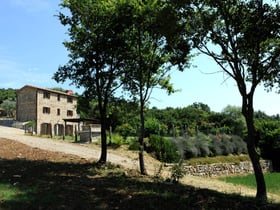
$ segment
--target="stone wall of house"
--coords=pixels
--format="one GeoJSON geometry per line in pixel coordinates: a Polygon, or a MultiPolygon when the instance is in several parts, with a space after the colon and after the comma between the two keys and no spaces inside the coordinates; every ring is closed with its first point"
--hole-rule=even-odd
{"type": "MultiPolygon", "coordinates": [[[[40,90],[37,90],[37,124],[38,126],[37,133],[40,134],[43,128],[42,129],[42,124],[44,124],[48,123],[51,127],[51,132],[54,134],[57,128],[55,125],[60,125],[60,127],[64,127],[64,123],[63,119],[70,118],[76,118],[77,116],[76,110],[77,102],[77,98],[74,97],[70,95],[60,94],[56,92],[47,91],[38,89],[40,90]],[[49,98],[44,98],[44,93],[46,92],[50,93],[49,98]],[[49,113],[44,113],[43,111],[44,107],[49,109],[49,113]],[[68,102],[68,97],[72,98],[71,102],[68,102]],[[70,112],[70,116],[69,114],[68,112],[70,112]]],[[[68,125],[72,125],[74,124],[69,122],[68,125]]]]}
{"type": "Polygon", "coordinates": [[[36,120],[36,110],[37,106],[36,101],[36,91],[35,91],[31,88],[24,88],[17,93],[17,104],[16,117],[17,121],[24,122],[34,120],[36,120]]]}
{"type": "MultiPolygon", "coordinates": [[[[219,163],[203,165],[190,166],[188,165],[183,165],[183,167],[187,174],[195,176],[208,177],[222,176],[240,174],[244,174],[253,173],[253,169],[252,164],[251,162],[241,162],[239,163],[219,163]]],[[[263,172],[271,172],[272,170],[272,164],[270,160],[261,160],[260,162],[263,170],[263,172]]],[[[169,168],[173,165],[168,165],[169,168]]]]}
{"type": "Polygon", "coordinates": [[[65,125],[63,119],[70,118],[76,118],[77,116],[76,108],[77,104],[77,97],[73,96],[70,92],[66,93],[58,91],[41,88],[32,86],[26,85],[17,92],[17,121],[21,122],[34,121],[35,123],[35,127],[34,129],[37,134],[49,135],[62,135],[64,129],[67,136],[68,135],[73,135],[74,127],[73,123],[69,122],[67,126],[63,129],[65,125]]]}

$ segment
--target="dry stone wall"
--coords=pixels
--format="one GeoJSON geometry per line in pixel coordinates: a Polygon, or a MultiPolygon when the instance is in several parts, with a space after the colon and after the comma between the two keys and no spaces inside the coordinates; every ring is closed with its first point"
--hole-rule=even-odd
{"type": "MultiPolygon", "coordinates": [[[[186,174],[193,175],[193,176],[210,177],[221,176],[243,174],[253,173],[253,167],[251,162],[242,162],[238,163],[219,163],[203,165],[198,165],[194,166],[184,165],[182,166],[186,174]]],[[[270,160],[261,160],[261,166],[263,170],[263,172],[271,172],[272,170],[272,164],[270,160]]]]}

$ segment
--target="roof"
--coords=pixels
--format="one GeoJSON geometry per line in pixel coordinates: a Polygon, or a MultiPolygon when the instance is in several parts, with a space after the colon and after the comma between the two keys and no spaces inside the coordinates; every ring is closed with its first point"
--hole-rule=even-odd
{"type": "Polygon", "coordinates": [[[96,119],[88,118],[70,118],[66,119],[62,119],[66,122],[77,122],[75,123],[82,122],[90,122],[98,124],[100,123],[100,121],[96,119]]]}
{"type": "Polygon", "coordinates": [[[70,93],[55,90],[44,88],[34,86],[30,85],[26,85],[24,86],[20,89],[16,92],[18,92],[22,91],[24,89],[29,88],[39,90],[47,91],[53,93],[64,95],[75,97],[77,97],[76,95],[68,94],[70,93]]]}

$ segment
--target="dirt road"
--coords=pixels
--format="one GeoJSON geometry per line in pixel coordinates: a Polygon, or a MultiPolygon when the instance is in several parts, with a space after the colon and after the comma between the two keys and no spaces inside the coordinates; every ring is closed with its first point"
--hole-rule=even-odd
{"type": "MultiPolygon", "coordinates": [[[[44,150],[48,151],[57,152],[74,155],[90,161],[98,160],[100,156],[100,148],[98,145],[90,144],[81,144],[73,143],[45,138],[30,136],[25,135],[23,130],[7,127],[0,126],[0,138],[8,139],[12,141],[19,142],[29,146],[34,149],[38,148],[44,150]]],[[[249,196],[255,196],[256,191],[242,186],[239,186],[222,182],[216,179],[210,178],[204,178],[191,176],[187,175],[180,181],[186,184],[194,186],[200,188],[205,188],[214,190],[225,193],[232,193],[249,196]]],[[[138,154],[139,153],[120,149],[115,150],[113,149],[108,149],[108,161],[112,163],[121,165],[126,168],[138,170],[138,154]]],[[[155,160],[149,156],[145,154],[145,162],[147,171],[150,175],[154,175],[156,170],[160,167],[160,162],[155,160]]],[[[268,198],[274,201],[280,202],[280,196],[269,194],[268,198]]],[[[169,171],[165,168],[163,172],[164,176],[169,176],[169,171]]]]}

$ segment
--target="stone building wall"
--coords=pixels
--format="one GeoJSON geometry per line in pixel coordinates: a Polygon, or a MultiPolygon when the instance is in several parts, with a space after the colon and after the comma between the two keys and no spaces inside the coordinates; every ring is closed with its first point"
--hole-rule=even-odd
{"type": "MultiPolygon", "coordinates": [[[[49,98],[44,98],[44,93],[47,91],[43,90],[38,90],[37,97],[38,97],[37,102],[37,123],[38,127],[37,131],[38,133],[42,133],[42,124],[47,123],[51,126],[51,131],[54,135],[57,129],[64,126],[64,122],[63,119],[70,118],[76,118],[77,116],[76,108],[77,104],[77,100],[75,97],[68,95],[62,94],[55,92],[49,92],[50,95],[49,98]],[[44,112],[43,108],[48,108],[50,112],[44,113],[44,112]],[[71,103],[67,101],[68,97],[70,97],[72,101],[71,103]],[[71,114],[67,113],[71,111],[71,114]],[[58,127],[56,126],[59,125],[58,127]]],[[[69,127],[73,123],[68,123],[69,127]]]]}
{"type": "Polygon", "coordinates": [[[29,121],[36,120],[36,115],[37,115],[36,111],[37,107],[36,100],[36,91],[35,91],[31,88],[23,88],[17,95],[17,102],[16,119],[17,121],[24,122],[29,121]]]}

